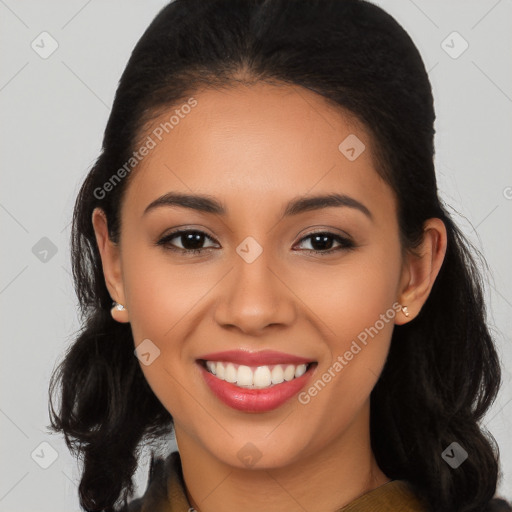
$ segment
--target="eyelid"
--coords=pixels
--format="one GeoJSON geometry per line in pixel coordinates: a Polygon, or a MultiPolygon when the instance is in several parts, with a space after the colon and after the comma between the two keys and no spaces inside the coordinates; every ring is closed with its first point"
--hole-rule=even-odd
{"type": "MultiPolygon", "coordinates": [[[[325,256],[337,253],[341,251],[349,251],[355,249],[357,245],[349,234],[342,231],[343,234],[336,233],[336,228],[318,228],[314,231],[310,231],[303,234],[294,245],[293,247],[316,235],[324,234],[338,242],[339,247],[325,250],[305,249],[302,250],[316,255],[325,256]]],[[[174,252],[180,253],[183,255],[200,254],[215,248],[210,246],[197,249],[186,249],[178,247],[174,247],[168,242],[174,238],[178,238],[182,235],[189,233],[195,233],[204,236],[220,246],[220,243],[212,236],[201,229],[184,226],[181,226],[159,238],[156,244],[174,252]]]]}
{"type": "Polygon", "coordinates": [[[189,225],[181,225],[170,229],[169,231],[165,231],[163,235],[158,235],[158,240],[169,237],[169,236],[174,235],[191,232],[196,232],[205,235],[213,240],[217,243],[219,243],[212,234],[210,234],[209,230],[203,226],[197,227],[189,225]]]}
{"type": "Polygon", "coordinates": [[[344,231],[337,228],[329,227],[322,226],[318,227],[312,231],[309,231],[310,228],[315,228],[315,226],[311,227],[311,225],[305,232],[303,235],[301,231],[297,236],[299,241],[306,237],[308,237],[317,234],[326,234],[338,236],[346,239],[350,241],[355,243],[351,235],[344,231]]]}
{"type": "MultiPolygon", "coordinates": [[[[196,233],[202,235],[209,239],[213,242],[219,245],[220,244],[213,236],[199,228],[195,228],[184,226],[180,226],[161,236],[158,239],[155,243],[157,245],[166,245],[166,242],[174,238],[179,238],[179,236],[189,233],[196,233]]],[[[187,252],[191,252],[194,250],[189,250],[178,248],[172,248],[178,251],[187,252]]],[[[200,249],[202,251],[213,248],[211,247],[207,247],[200,249]]]]}
{"type": "Polygon", "coordinates": [[[320,256],[326,256],[335,254],[341,251],[349,251],[355,249],[357,246],[350,235],[346,234],[341,235],[330,229],[324,229],[326,228],[307,233],[300,237],[298,241],[294,246],[301,243],[306,240],[310,239],[315,235],[324,235],[335,240],[340,246],[336,248],[322,251],[313,249],[304,249],[302,250],[320,256]]]}

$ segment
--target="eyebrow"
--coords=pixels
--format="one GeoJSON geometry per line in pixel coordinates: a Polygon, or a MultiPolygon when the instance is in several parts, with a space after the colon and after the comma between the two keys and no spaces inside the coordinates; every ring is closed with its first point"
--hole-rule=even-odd
{"type": "MultiPolygon", "coordinates": [[[[327,194],[329,195],[304,196],[292,199],[287,204],[281,217],[294,216],[309,211],[332,207],[349,207],[360,211],[370,219],[373,220],[373,216],[369,209],[363,204],[357,200],[349,196],[342,194],[327,194]]],[[[202,212],[220,215],[226,215],[226,210],[222,203],[210,196],[204,195],[187,194],[175,192],[170,192],[152,201],[145,209],[143,215],[159,207],[180,207],[192,209],[202,212]]]]}

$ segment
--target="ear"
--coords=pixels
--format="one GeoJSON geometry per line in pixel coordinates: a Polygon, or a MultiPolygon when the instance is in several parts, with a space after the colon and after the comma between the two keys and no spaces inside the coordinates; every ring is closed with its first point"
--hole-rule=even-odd
{"type": "Polygon", "coordinates": [[[106,216],[104,212],[101,208],[95,208],[92,215],[92,222],[95,234],[97,245],[100,253],[105,281],[109,293],[113,300],[125,306],[125,310],[119,310],[113,306],[111,313],[114,319],[119,322],[124,323],[129,322],[128,313],[126,307],[120,257],[120,250],[118,245],[111,241],[108,235],[108,224],[106,216]]]}
{"type": "Polygon", "coordinates": [[[397,316],[394,324],[401,325],[410,321],[418,315],[428,297],[436,279],[445,257],[447,244],[447,238],[446,227],[440,218],[431,218],[424,223],[423,232],[423,240],[415,255],[408,252],[404,262],[401,279],[399,303],[407,307],[409,314],[407,318],[403,313],[397,316]]]}

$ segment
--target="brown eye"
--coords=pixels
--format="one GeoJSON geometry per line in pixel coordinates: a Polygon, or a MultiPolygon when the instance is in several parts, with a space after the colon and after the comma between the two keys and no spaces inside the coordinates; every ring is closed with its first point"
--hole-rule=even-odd
{"type": "Polygon", "coordinates": [[[349,250],[355,248],[355,244],[349,239],[333,233],[327,232],[316,232],[318,233],[313,233],[301,239],[301,242],[305,240],[310,240],[311,249],[307,248],[304,250],[315,252],[319,254],[330,254],[342,250],[349,250]],[[340,245],[332,250],[333,244],[337,242],[340,245]]]}
{"type": "Polygon", "coordinates": [[[200,253],[206,249],[210,249],[212,247],[202,247],[206,239],[214,241],[212,238],[202,231],[194,230],[183,230],[179,231],[176,231],[165,236],[157,242],[157,245],[163,246],[167,249],[184,253],[200,253]],[[171,242],[176,239],[181,240],[181,247],[177,247],[175,243],[171,242]]]}
{"type": "MultiPolygon", "coordinates": [[[[214,247],[212,246],[204,246],[205,241],[209,240],[217,243],[214,239],[202,231],[196,230],[181,230],[167,234],[156,243],[170,250],[187,254],[198,254],[214,247]],[[176,239],[180,241],[181,247],[172,241],[176,239]]],[[[304,250],[322,255],[329,254],[342,250],[350,250],[355,248],[355,244],[349,239],[333,233],[327,232],[317,232],[302,238],[301,243],[306,240],[310,240],[311,248],[305,248],[304,250]],[[337,243],[338,247],[332,247],[337,243]]]]}

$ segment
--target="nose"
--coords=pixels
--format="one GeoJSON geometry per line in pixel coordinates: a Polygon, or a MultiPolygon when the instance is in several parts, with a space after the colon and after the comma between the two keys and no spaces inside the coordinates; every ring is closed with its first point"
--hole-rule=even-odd
{"type": "Polygon", "coordinates": [[[221,327],[229,329],[237,329],[245,334],[258,336],[267,331],[270,326],[284,328],[293,324],[296,317],[297,308],[294,302],[294,294],[285,281],[283,273],[279,271],[279,266],[268,261],[265,250],[257,259],[249,263],[240,257],[234,258],[234,267],[230,274],[223,284],[220,291],[215,313],[215,320],[221,327]]]}

